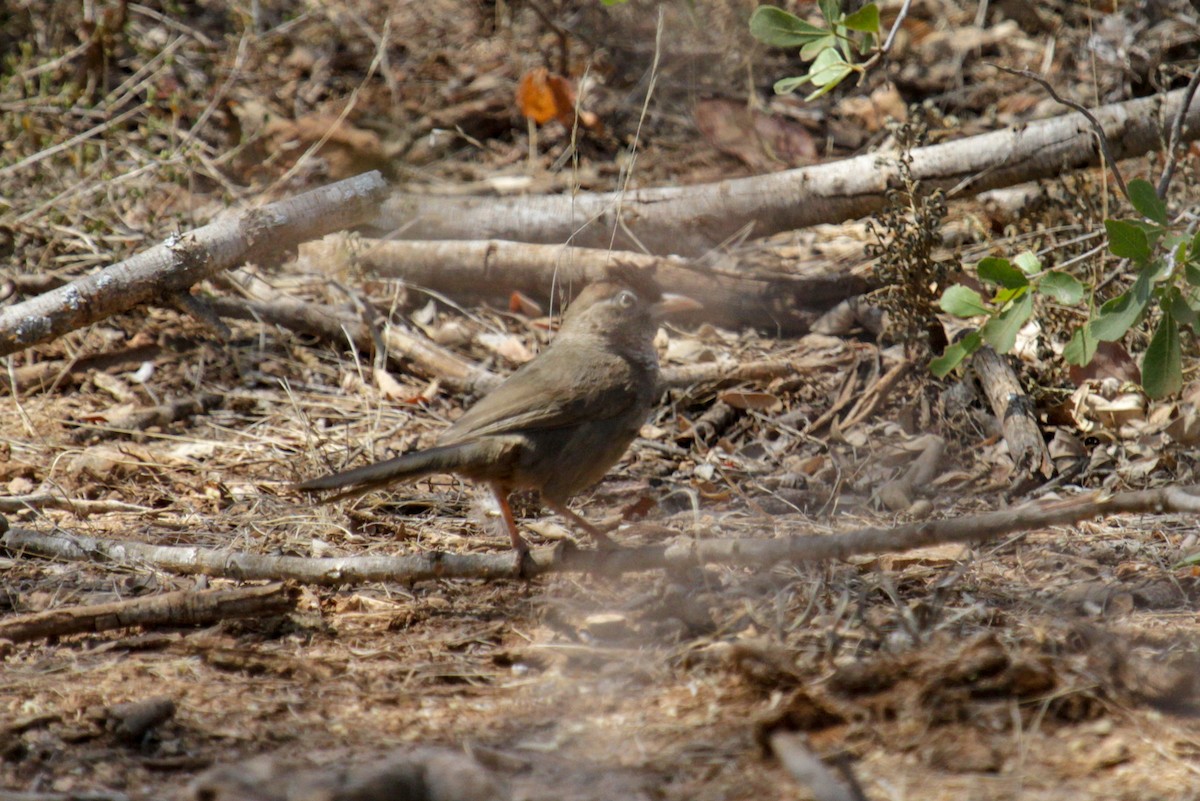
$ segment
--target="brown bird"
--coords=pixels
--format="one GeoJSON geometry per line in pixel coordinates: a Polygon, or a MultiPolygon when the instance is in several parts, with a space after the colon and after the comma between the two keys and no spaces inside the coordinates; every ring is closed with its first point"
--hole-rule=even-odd
{"type": "Polygon", "coordinates": [[[435,446],[367,466],[300,482],[294,488],[305,491],[346,490],[326,500],[350,497],[400,481],[411,481],[430,474],[453,473],[490,487],[497,500],[513,546],[523,559],[530,549],[518,532],[507,498],[514,490],[539,490],[543,503],[604,547],[616,545],[603,532],[567,507],[568,498],[597,482],[624,453],[647,418],[659,386],[659,366],[653,339],[660,321],[669,313],[699,309],[701,304],[681,295],[664,295],[654,280],[628,269],[614,274],[617,278],[594,283],[584,289],[566,311],[559,332],[549,347],[475,404],[441,435],[435,446]]]}

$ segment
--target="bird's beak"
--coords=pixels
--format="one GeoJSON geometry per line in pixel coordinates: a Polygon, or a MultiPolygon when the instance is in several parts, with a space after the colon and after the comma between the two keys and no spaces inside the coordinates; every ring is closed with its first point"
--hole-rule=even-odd
{"type": "Polygon", "coordinates": [[[655,320],[661,320],[668,316],[681,313],[697,311],[703,308],[702,304],[688,296],[671,293],[664,293],[659,301],[651,305],[651,312],[655,320]]]}

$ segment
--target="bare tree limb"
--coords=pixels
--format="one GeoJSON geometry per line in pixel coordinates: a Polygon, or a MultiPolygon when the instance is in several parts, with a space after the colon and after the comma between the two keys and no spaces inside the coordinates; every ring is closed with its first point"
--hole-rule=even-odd
{"type": "MultiPolygon", "coordinates": [[[[349,341],[358,349],[369,352],[375,344],[370,331],[358,315],[332,307],[281,297],[268,301],[215,298],[210,301],[213,308],[223,316],[238,319],[256,320],[282,326],[291,330],[314,335],[335,343],[349,341]]],[[[504,378],[489,370],[462,358],[415,332],[408,332],[389,325],[383,336],[390,357],[400,360],[410,360],[425,375],[436,378],[452,391],[463,393],[482,393],[498,385],[504,378]]]]}
{"type": "MultiPolygon", "coordinates": [[[[696,186],[649,188],[616,193],[507,197],[433,196],[426,191],[394,192],[370,228],[406,240],[507,240],[633,250],[662,254],[695,255],[705,253],[750,225],[754,237],[865,216],[885,206],[887,191],[900,185],[895,161],[882,154],[871,154],[799,169],[696,186]]],[[[927,186],[966,195],[1030,181],[1097,164],[1100,158],[1087,119],[1077,113],[913,150],[912,177],[927,186]]],[[[1184,104],[1186,89],[1164,95],[1112,104],[1092,111],[1110,141],[1113,160],[1136,157],[1157,148],[1162,140],[1159,119],[1176,115],[1184,104]]],[[[1200,108],[1192,106],[1184,116],[1186,137],[1200,135],[1200,108]]]]}
{"type": "Polygon", "coordinates": [[[387,190],[380,173],[371,172],[222,220],[170,239],[127,260],[0,311],[0,355],[6,355],[54,338],[151,300],[177,295],[206,277],[247,260],[274,261],[283,252],[303,241],[362,223],[371,217],[387,190]]]}
{"type": "Polygon", "coordinates": [[[11,529],[0,538],[0,548],[16,557],[31,555],[63,560],[146,564],[181,574],[199,574],[246,580],[292,579],[309,584],[336,586],[382,581],[407,583],[446,578],[513,579],[555,572],[592,572],[606,575],[717,564],[755,567],[843,559],[856,555],[900,552],[930,545],[984,541],[1012,533],[1074,523],[1106,515],[1123,514],[1200,513],[1200,487],[1170,487],[1111,495],[1096,493],[1063,501],[1044,503],[953,519],[920,522],[885,528],[871,527],[834,535],[795,535],[772,539],[682,539],[663,545],[629,547],[611,551],[584,551],[562,546],[535,550],[522,564],[513,552],[478,554],[423,552],[391,557],[343,557],[309,558],[222,552],[199,547],[159,546],[65,534],[44,534],[28,529],[11,529]]]}
{"type": "Polygon", "coordinates": [[[545,299],[557,290],[570,297],[587,284],[603,278],[611,265],[620,264],[653,271],[662,285],[701,302],[705,309],[690,318],[734,329],[752,327],[787,336],[807,333],[812,322],[838,303],[867,290],[867,282],[860,276],[834,272],[811,275],[761,277],[716,272],[698,267],[689,260],[591,248],[498,241],[408,241],[346,240],[335,236],[305,246],[311,261],[327,266],[349,258],[354,267],[374,276],[400,279],[457,297],[507,297],[514,290],[545,299]]]}

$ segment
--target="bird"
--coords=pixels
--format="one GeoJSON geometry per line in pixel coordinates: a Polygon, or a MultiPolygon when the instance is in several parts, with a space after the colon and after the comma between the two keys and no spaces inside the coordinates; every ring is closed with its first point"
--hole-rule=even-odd
{"type": "Polygon", "coordinates": [[[520,561],[530,554],[529,546],[519,533],[508,498],[513,491],[538,490],[543,504],[585,533],[604,551],[618,546],[610,537],[568,507],[568,498],[598,482],[623,455],[647,419],[660,389],[659,361],[653,338],[666,315],[701,309],[700,303],[682,295],[665,293],[648,272],[616,266],[602,279],[587,285],[569,306],[552,343],[469,409],[441,434],[435,445],[369,465],[302,481],[292,486],[295,490],[316,493],[339,490],[324,502],[357,496],[398,482],[415,480],[431,474],[453,473],[489,488],[497,501],[505,527],[520,561]]]}

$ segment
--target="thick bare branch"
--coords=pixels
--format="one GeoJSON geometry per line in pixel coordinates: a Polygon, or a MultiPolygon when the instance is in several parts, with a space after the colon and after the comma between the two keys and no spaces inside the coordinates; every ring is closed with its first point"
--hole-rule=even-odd
{"type": "Polygon", "coordinates": [[[387,189],[379,172],[371,172],[216,222],[171,239],[120,263],[0,311],[0,355],[6,355],[59,336],[151,300],[179,294],[206,277],[247,260],[275,262],[281,254],[303,241],[362,223],[372,216],[387,189]]]}
{"type": "Polygon", "coordinates": [[[863,278],[851,274],[831,272],[810,276],[772,276],[768,278],[714,272],[694,265],[690,260],[588,248],[498,241],[353,241],[353,248],[339,238],[331,237],[305,246],[312,262],[324,264],[335,263],[354,250],[353,265],[370,275],[400,279],[458,297],[506,297],[514,290],[545,299],[558,289],[570,296],[584,285],[604,277],[606,269],[617,263],[654,271],[661,284],[703,303],[704,310],[693,318],[731,328],[754,327],[782,335],[805,334],[814,320],[846,298],[861,294],[868,286],[863,278]]]}
{"type": "MultiPolygon", "coordinates": [[[[497,239],[631,250],[642,247],[655,254],[698,255],[752,226],[751,236],[759,237],[820,223],[838,223],[867,215],[885,206],[887,191],[900,183],[895,159],[883,154],[871,154],[800,169],[697,186],[649,188],[618,193],[507,197],[434,196],[425,191],[393,193],[373,227],[399,238],[418,240],[476,240],[497,239]]],[[[953,194],[975,194],[1098,164],[1100,152],[1087,119],[1077,113],[913,150],[912,177],[927,186],[945,188],[953,194]]],[[[1108,136],[1115,159],[1133,158],[1159,147],[1163,139],[1162,120],[1174,118],[1185,101],[1185,89],[1159,97],[1148,97],[1102,107],[1092,112],[1108,136]]],[[[1200,106],[1193,106],[1184,117],[1183,140],[1200,136],[1200,106]]]]}

